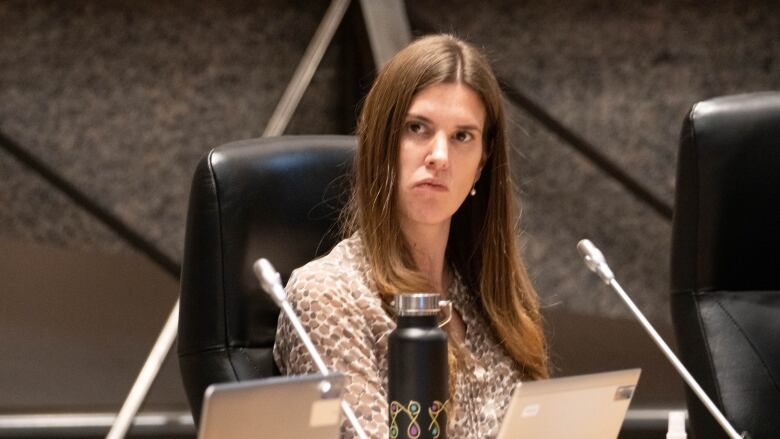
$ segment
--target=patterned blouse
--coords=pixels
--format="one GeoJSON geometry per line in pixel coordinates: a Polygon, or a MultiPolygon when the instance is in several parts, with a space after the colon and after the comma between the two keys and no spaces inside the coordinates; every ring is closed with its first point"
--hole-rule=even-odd
{"type": "MultiPolygon", "coordinates": [[[[291,302],[328,368],[346,375],[345,399],[352,407],[369,437],[388,439],[387,368],[388,335],[395,327],[395,322],[384,311],[380,297],[370,276],[370,270],[360,238],[357,234],[337,244],[329,254],[294,271],[286,287],[291,302]]],[[[464,346],[460,346],[461,356],[471,357],[458,361],[458,371],[455,381],[455,413],[449,412],[448,437],[470,439],[496,436],[515,384],[520,381],[521,373],[517,364],[498,343],[493,331],[481,313],[477,300],[456,277],[449,291],[449,298],[461,316],[466,329],[464,346]]],[[[286,316],[281,314],[274,349],[274,358],[282,373],[288,375],[315,373],[317,369],[286,316]]],[[[345,418],[342,423],[342,438],[358,437],[345,418]]]]}

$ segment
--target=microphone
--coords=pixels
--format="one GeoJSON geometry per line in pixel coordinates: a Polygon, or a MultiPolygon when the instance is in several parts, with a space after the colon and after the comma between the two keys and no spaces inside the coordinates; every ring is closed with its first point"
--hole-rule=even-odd
{"type": "MultiPolygon", "coordinates": [[[[268,260],[261,258],[256,261],[253,265],[253,270],[260,284],[261,288],[269,294],[273,300],[285,313],[291,322],[298,335],[304,344],[315,363],[321,375],[327,376],[331,374],[301,323],[288,299],[285,291],[281,283],[281,278],[279,274],[268,260]]],[[[340,404],[342,411],[348,419],[360,439],[368,439],[366,434],[348,403],[342,398],[340,404]]]]}
{"type": "Polygon", "coordinates": [[[678,373],[693,391],[731,439],[750,439],[749,433],[745,432],[740,435],[712,401],[646,318],[616,280],[601,251],[590,240],[584,239],[577,243],[578,250],[583,257],[588,268],[595,273],[620,296],[639,321],[655,343],[665,355],[675,368],[678,373]]]}

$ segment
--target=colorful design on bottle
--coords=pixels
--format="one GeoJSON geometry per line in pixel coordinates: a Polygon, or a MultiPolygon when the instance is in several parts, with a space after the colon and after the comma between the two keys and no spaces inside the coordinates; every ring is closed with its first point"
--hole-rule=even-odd
{"type": "Polygon", "coordinates": [[[431,419],[431,422],[428,428],[432,435],[434,439],[438,438],[441,432],[441,430],[437,418],[442,412],[446,412],[447,408],[448,400],[443,403],[435,399],[432,404],[428,409],[428,412],[431,419]]]}
{"type": "Polygon", "coordinates": [[[414,439],[419,438],[421,432],[419,424],[417,422],[420,412],[420,404],[412,399],[406,407],[396,401],[392,401],[390,405],[390,414],[391,418],[390,427],[390,438],[394,439],[398,438],[399,432],[396,420],[397,416],[401,413],[406,413],[410,421],[407,431],[407,438],[414,439]]]}

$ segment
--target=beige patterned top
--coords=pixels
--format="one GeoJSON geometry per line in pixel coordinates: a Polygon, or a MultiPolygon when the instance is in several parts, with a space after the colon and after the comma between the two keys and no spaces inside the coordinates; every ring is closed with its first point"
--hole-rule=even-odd
{"type": "MultiPolygon", "coordinates": [[[[340,243],[327,255],[294,271],[286,288],[289,298],[329,369],[343,373],[347,378],[345,396],[370,438],[388,438],[387,379],[387,336],[395,327],[395,323],[383,310],[381,300],[370,276],[370,269],[359,237],[354,235],[340,243]]],[[[469,439],[490,437],[496,435],[510,399],[511,391],[521,376],[518,365],[497,342],[492,329],[480,313],[477,299],[457,280],[449,291],[453,306],[460,314],[466,327],[465,345],[462,350],[468,361],[460,361],[455,384],[456,404],[453,412],[449,413],[448,437],[469,439]]],[[[281,372],[288,375],[311,373],[318,371],[306,349],[295,333],[288,319],[282,314],[279,321],[273,355],[281,372]]],[[[342,438],[357,437],[345,419],[342,426],[342,438]]]]}

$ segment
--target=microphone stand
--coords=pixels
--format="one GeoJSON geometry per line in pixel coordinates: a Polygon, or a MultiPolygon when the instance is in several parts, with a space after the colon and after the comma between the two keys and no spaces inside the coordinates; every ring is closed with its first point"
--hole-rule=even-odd
{"type": "Polygon", "coordinates": [[[630,298],[617,281],[600,250],[590,240],[582,239],[576,246],[583,257],[588,268],[595,273],[620,296],[639,321],[655,343],[661,350],[677,371],[724,430],[731,439],[747,439],[751,436],[745,431],[740,436],[734,428],[697,382],[630,298]]]}
{"type": "MultiPolygon", "coordinates": [[[[331,374],[315,347],[292,307],[282,286],[279,273],[276,271],[268,260],[261,258],[256,261],[253,265],[254,272],[259,281],[261,286],[271,297],[274,301],[285,313],[293,325],[294,328],[310,354],[320,372],[324,376],[332,375],[331,374]]],[[[348,419],[360,439],[369,439],[359,422],[352,409],[343,397],[340,404],[342,411],[348,419]]]]}

